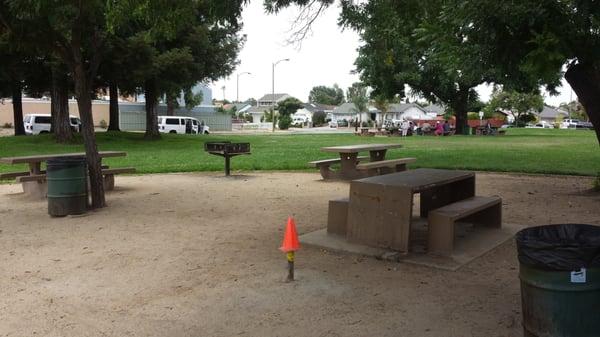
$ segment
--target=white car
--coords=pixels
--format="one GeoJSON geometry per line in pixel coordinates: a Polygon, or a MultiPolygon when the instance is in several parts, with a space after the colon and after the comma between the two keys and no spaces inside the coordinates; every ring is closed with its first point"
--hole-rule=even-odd
{"type": "Polygon", "coordinates": [[[535,124],[530,124],[525,127],[526,128],[553,128],[555,127],[551,124],[545,121],[542,121],[535,124]]]}
{"type": "Polygon", "coordinates": [[[182,134],[209,134],[210,128],[202,122],[199,122],[198,119],[190,117],[172,116],[158,116],[158,122],[159,132],[163,133],[182,134]]]}
{"type": "MultiPolygon", "coordinates": [[[[46,133],[49,133],[51,129],[51,114],[29,114],[24,116],[24,120],[23,122],[26,134],[30,135],[34,135],[46,133]]],[[[70,116],[70,124],[74,132],[79,132],[81,129],[81,122],[79,118],[74,116],[70,116]]]]}

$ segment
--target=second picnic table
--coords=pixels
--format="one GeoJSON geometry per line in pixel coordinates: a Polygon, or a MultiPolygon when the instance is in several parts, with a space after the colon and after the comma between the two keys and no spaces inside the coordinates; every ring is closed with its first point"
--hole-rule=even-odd
{"type": "MultiPolygon", "coordinates": [[[[329,159],[310,162],[310,164],[320,169],[321,174],[324,179],[328,179],[333,178],[350,180],[367,176],[368,172],[361,172],[361,167],[358,166],[360,161],[368,159],[372,162],[383,162],[385,158],[388,149],[401,148],[402,144],[358,144],[356,145],[334,146],[321,148],[321,151],[328,152],[339,153],[340,159],[329,159]],[[340,171],[332,171],[329,166],[340,163],[340,171]],[[359,157],[358,153],[369,151],[369,157],[359,157]]],[[[369,167],[366,163],[365,170],[372,170],[376,167],[369,167]]],[[[401,165],[399,161],[396,165],[401,165]]],[[[405,158],[408,159],[415,160],[412,158],[405,158]]]]}
{"type": "MultiPolygon", "coordinates": [[[[48,154],[0,158],[0,163],[9,164],[29,164],[29,171],[4,173],[0,173],[0,179],[16,178],[17,182],[22,183],[24,192],[29,195],[34,196],[44,197],[47,189],[46,182],[46,172],[41,169],[41,164],[51,159],[64,158],[85,157],[86,153],[65,153],[61,154],[48,154]]],[[[104,179],[105,189],[110,190],[114,187],[114,175],[121,173],[132,173],[136,170],[130,167],[122,168],[110,168],[107,166],[102,166],[102,172],[104,179]]],[[[100,158],[115,157],[120,157],[128,155],[123,151],[99,151],[98,153],[100,158]]]]}

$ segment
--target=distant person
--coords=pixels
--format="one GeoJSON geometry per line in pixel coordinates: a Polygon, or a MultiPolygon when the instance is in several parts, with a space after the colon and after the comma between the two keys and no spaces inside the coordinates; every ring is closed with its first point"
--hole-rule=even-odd
{"type": "Polygon", "coordinates": [[[401,123],[400,128],[401,126],[402,137],[406,137],[408,133],[408,128],[409,130],[410,125],[407,120],[403,120],[401,123]]]}
{"type": "Polygon", "coordinates": [[[444,135],[445,135],[449,134],[450,130],[450,125],[447,120],[446,120],[443,125],[443,129],[444,135]]]}
{"type": "Polygon", "coordinates": [[[435,134],[436,136],[440,136],[444,134],[444,128],[442,124],[438,121],[439,122],[436,122],[435,134]]]}

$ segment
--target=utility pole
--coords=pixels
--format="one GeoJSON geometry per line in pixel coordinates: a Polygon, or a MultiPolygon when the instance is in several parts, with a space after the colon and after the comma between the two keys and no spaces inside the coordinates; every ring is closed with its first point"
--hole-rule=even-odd
{"type": "Polygon", "coordinates": [[[275,66],[281,62],[288,61],[291,59],[287,58],[286,59],[282,59],[277,61],[277,62],[272,63],[272,132],[276,131],[275,130],[275,109],[274,111],[275,105],[275,74],[275,66]]]}
{"type": "Polygon", "coordinates": [[[224,104],[226,99],[225,96],[225,91],[226,87],[224,84],[221,88],[223,92],[223,102],[224,104]]]}

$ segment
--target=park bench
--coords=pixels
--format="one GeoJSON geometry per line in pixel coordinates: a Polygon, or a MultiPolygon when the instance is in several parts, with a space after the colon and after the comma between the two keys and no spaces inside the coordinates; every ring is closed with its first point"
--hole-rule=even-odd
{"type": "Polygon", "coordinates": [[[369,175],[379,175],[394,172],[406,171],[406,164],[411,163],[416,161],[416,158],[399,158],[401,159],[396,159],[377,161],[365,163],[358,164],[356,168],[360,171],[367,171],[369,175]]]}
{"type": "MultiPolygon", "coordinates": [[[[132,167],[114,168],[110,168],[106,165],[102,165],[102,172],[105,190],[113,190],[115,185],[114,180],[114,174],[131,173],[135,173],[136,169],[132,167]]],[[[27,182],[35,182],[33,181],[42,182],[46,182],[46,171],[42,171],[38,174],[30,174],[26,171],[27,175],[20,175],[16,177],[16,182],[20,183],[27,182]]]]}
{"type": "MultiPolygon", "coordinates": [[[[333,165],[340,164],[341,162],[341,158],[335,158],[331,159],[327,159],[308,162],[311,167],[319,168],[321,174],[324,179],[328,179],[330,171],[330,167],[333,165]]],[[[359,156],[356,158],[358,162],[365,160],[367,160],[370,158],[367,156],[359,156]]]]}
{"type": "Polygon", "coordinates": [[[498,228],[501,227],[502,217],[502,205],[501,198],[497,196],[486,197],[478,196],[474,196],[469,198],[455,202],[433,210],[429,211],[428,216],[428,248],[430,253],[442,255],[448,255],[452,252],[454,245],[454,238],[455,222],[459,220],[463,220],[478,226],[482,226],[498,228]]]}

